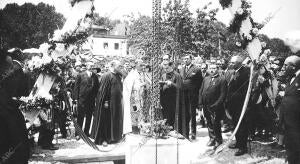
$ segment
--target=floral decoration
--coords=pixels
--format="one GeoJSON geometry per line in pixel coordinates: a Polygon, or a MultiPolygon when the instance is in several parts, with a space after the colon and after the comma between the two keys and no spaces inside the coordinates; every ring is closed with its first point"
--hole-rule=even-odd
{"type": "Polygon", "coordinates": [[[258,32],[260,31],[256,28],[252,28],[252,29],[248,35],[242,34],[242,41],[241,41],[239,46],[237,47],[240,47],[244,49],[245,49],[250,42],[256,37],[258,36],[258,32]]]}
{"type": "Polygon", "coordinates": [[[228,28],[230,32],[235,33],[239,32],[240,29],[243,21],[247,19],[246,18],[250,16],[251,14],[251,9],[250,11],[251,5],[248,1],[243,0],[242,3],[241,9],[240,7],[236,12],[234,16],[234,18],[231,22],[228,28]]]}
{"type": "Polygon", "coordinates": [[[140,131],[141,129],[141,134],[148,136],[150,136],[160,138],[165,138],[169,133],[172,129],[172,126],[167,125],[166,122],[168,120],[164,119],[163,120],[159,120],[152,123],[143,123],[139,125],[140,131]]]}
{"type": "Polygon", "coordinates": [[[34,75],[38,75],[41,73],[42,73],[55,76],[61,76],[63,72],[71,68],[72,63],[71,59],[67,56],[60,57],[56,58],[50,57],[49,55],[45,54],[44,53],[42,57],[38,56],[34,56],[29,62],[28,60],[28,68],[34,75]]]}
{"type": "Polygon", "coordinates": [[[20,100],[21,101],[23,102],[19,108],[23,111],[26,111],[39,110],[43,108],[46,108],[50,106],[52,102],[52,100],[44,98],[38,97],[37,97],[33,99],[29,99],[28,97],[21,97],[20,100]]]}

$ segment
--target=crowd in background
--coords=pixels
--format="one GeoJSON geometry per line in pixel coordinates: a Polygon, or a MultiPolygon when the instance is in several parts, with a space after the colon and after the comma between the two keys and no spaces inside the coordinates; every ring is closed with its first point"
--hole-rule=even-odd
{"type": "MultiPolygon", "coordinates": [[[[283,131],[281,126],[280,128],[279,117],[279,105],[282,98],[286,82],[289,81],[283,75],[281,69],[285,59],[277,58],[270,58],[262,63],[258,64],[256,70],[254,78],[254,83],[252,90],[250,101],[248,106],[249,110],[248,114],[250,118],[255,118],[255,121],[249,120],[249,124],[246,126],[249,134],[249,139],[269,142],[278,141],[279,146],[276,145],[277,148],[283,148],[283,131]]],[[[161,71],[161,77],[164,71],[164,64],[170,64],[170,67],[178,73],[185,67],[186,63],[184,60],[190,60],[191,64],[195,66],[195,73],[201,72],[201,76],[196,83],[199,83],[197,87],[192,89],[198,91],[192,95],[188,95],[189,93],[185,93],[186,103],[195,97],[197,98],[192,103],[193,109],[189,109],[190,118],[186,117],[192,122],[185,121],[190,124],[191,128],[184,136],[188,137],[190,132],[191,130],[191,139],[195,139],[196,133],[196,118],[199,125],[206,128],[207,122],[204,112],[205,113],[203,106],[199,106],[198,100],[199,94],[198,92],[205,78],[211,77],[213,72],[217,72],[217,74],[225,80],[228,85],[232,75],[232,68],[230,68],[230,61],[225,59],[216,59],[201,61],[196,61],[191,55],[188,59],[182,58],[181,63],[177,61],[170,63],[171,61],[170,56],[166,55],[162,56],[161,71]]],[[[71,88],[75,86],[76,80],[75,75],[79,73],[89,72],[89,71],[98,76],[98,80],[100,80],[102,75],[109,70],[108,64],[101,69],[98,67],[93,67],[91,62],[80,65],[76,66],[74,75],[69,77],[68,83],[71,88]]],[[[150,81],[151,71],[150,63],[140,61],[132,60],[123,62],[123,66],[120,72],[122,74],[122,78],[126,79],[127,74],[139,66],[139,72],[146,73],[150,81]]],[[[230,113],[225,106],[226,97],[225,95],[222,101],[224,105],[219,120],[222,121],[222,131],[225,132],[232,131],[234,127],[230,113]]],[[[240,67],[250,68],[250,60],[244,57],[240,67]]],[[[168,118],[168,123],[174,127],[174,118],[165,113],[165,118],[168,118]]],[[[181,78],[184,82],[183,72],[181,72],[181,78]]],[[[242,87],[247,88],[247,84],[242,87]]],[[[225,93],[228,88],[226,85],[225,93]]],[[[91,120],[89,116],[87,120],[91,120]]],[[[189,127],[189,124],[184,127],[189,127]]],[[[162,104],[163,107],[166,104],[162,104]]],[[[149,86],[151,82],[148,83],[149,86]]],[[[172,108],[177,108],[173,106],[172,108]]]]}
{"type": "MultiPolygon", "coordinates": [[[[50,122],[55,121],[59,126],[63,138],[68,138],[67,126],[69,121],[67,108],[71,109],[73,115],[77,118],[77,122],[87,136],[92,138],[96,144],[105,145],[118,142],[128,133],[140,133],[140,124],[149,122],[150,116],[151,100],[150,96],[152,80],[151,76],[152,70],[151,63],[140,59],[134,60],[124,60],[120,58],[100,67],[90,62],[75,65],[69,72],[65,72],[62,80],[53,86],[58,104],[50,122]],[[64,93],[58,88],[63,88],[64,93]],[[56,87],[61,85],[65,87],[56,87]]],[[[163,55],[159,69],[159,75],[161,115],[168,125],[172,126],[172,130],[179,132],[186,139],[195,140],[197,136],[197,126],[207,127],[210,139],[207,145],[216,148],[223,143],[222,133],[232,132],[237,125],[241,114],[249,82],[251,62],[248,57],[234,56],[230,59],[195,60],[191,54],[187,54],[177,61],[173,61],[169,55],[163,55]]],[[[228,147],[238,149],[234,155],[238,156],[247,153],[247,141],[255,141],[272,142],[275,149],[284,149],[287,143],[289,161],[299,161],[299,145],[291,152],[291,144],[300,142],[293,140],[299,135],[297,120],[285,120],[291,113],[286,111],[286,106],[299,104],[299,91],[298,87],[299,75],[299,57],[292,56],[293,59],[286,59],[267,57],[256,64],[252,84],[252,89],[245,116],[235,136],[237,142],[228,147]],[[287,74],[287,68],[293,68],[292,73],[287,74]],[[290,100],[286,100],[289,95],[297,98],[290,100]],[[289,93],[285,94],[287,86],[289,93]],[[287,142],[286,136],[291,140],[287,142]],[[295,80],[295,74],[298,79],[295,80]]],[[[47,117],[47,112],[41,112],[38,117],[40,124],[38,130],[40,134],[38,144],[43,148],[53,150],[57,149],[52,143],[55,132],[55,126],[45,126],[50,121],[47,117]]],[[[26,74],[27,81],[26,86],[27,91],[32,86],[35,80],[26,69],[26,64],[14,58],[26,74]]],[[[78,130],[75,135],[79,140],[78,130]]],[[[12,97],[21,95],[12,95],[12,97]]]]}

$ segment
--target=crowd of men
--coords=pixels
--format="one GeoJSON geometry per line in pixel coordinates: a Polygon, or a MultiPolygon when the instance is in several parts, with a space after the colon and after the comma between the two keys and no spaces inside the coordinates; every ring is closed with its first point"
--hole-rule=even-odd
{"type": "MultiPolygon", "coordinates": [[[[186,54],[182,59],[182,64],[171,60],[170,56],[164,55],[159,69],[160,77],[160,101],[162,117],[167,120],[167,124],[187,139],[195,140],[197,135],[197,113],[203,113],[200,122],[202,126],[207,127],[210,140],[207,145],[216,148],[223,143],[222,132],[231,131],[237,126],[243,107],[244,101],[248,90],[251,61],[241,56],[233,56],[228,62],[210,61],[195,63],[192,55],[186,54]]],[[[66,86],[69,92],[70,104],[76,104],[77,108],[76,114],[77,122],[87,136],[93,139],[96,144],[106,146],[107,144],[119,142],[127,133],[139,133],[139,124],[149,121],[150,110],[149,95],[151,87],[151,68],[145,61],[137,60],[132,63],[113,60],[102,70],[90,67],[90,64],[84,64],[76,67],[66,80],[66,86]]],[[[283,60],[266,61],[256,64],[251,94],[244,118],[242,120],[235,137],[236,142],[228,147],[237,150],[235,155],[239,156],[247,153],[247,141],[259,138],[269,139],[277,136],[276,146],[286,148],[289,163],[300,163],[300,112],[299,108],[300,98],[300,56],[291,56],[283,60]]],[[[13,148],[15,150],[12,156],[8,160],[18,160],[24,163],[29,156],[27,149],[25,120],[14,101],[13,97],[26,95],[24,88],[28,89],[28,85],[20,87],[19,82],[25,77],[21,67],[5,52],[1,52],[1,67],[0,106],[1,110],[0,117],[0,130],[6,134],[0,136],[0,153],[2,157],[13,148]]],[[[47,140],[48,146],[45,148],[51,148],[53,133],[47,140]]],[[[65,127],[66,115],[58,120],[63,120],[61,124],[65,127]]],[[[64,137],[68,135],[60,127],[64,137]]],[[[78,132],[75,133],[78,139],[78,132]]]]}
{"type": "MultiPolygon", "coordinates": [[[[187,55],[182,58],[183,63],[173,62],[168,55],[163,55],[160,71],[160,101],[163,119],[167,119],[167,123],[186,138],[192,140],[196,139],[196,122],[197,114],[201,110],[203,114],[200,121],[203,126],[207,126],[210,140],[207,145],[216,148],[223,143],[222,132],[232,131],[237,126],[243,107],[249,83],[251,61],[243,56],[233,56],[226,64],[218,61],[208,61],[201,63],[193,63],[193,55],[187,55]]],[[[257,63],[255,68],[250,99],[243,119],[235,136],[236,142],[228,147],[237,150],[235,155],[239,156],[248,152],[247,146],[248,140],[276,141],[273,144],[274,148],[282,149],[286,148],[290,161],[299,161],[299,139],[293,137],[299,137],[299,112],[297,105],[299,102],[299,90],[298,77],[294,80],[295,75],[299,75],[299,57],[295,56],[290,56],[284,62],[284,59],[274,59],[257,63]],[[292,147],[287,141],[290,136],[295,147],[292,147]],[[290,116],[297,118],[290,119],[290,116]],[[288,117],[287,121],[284,117],[288,117]],[[290,127],[286,125],[290,123],[290,127]],[[292,107],[293,112],[290,111],[292,107]]],[[[133,122],[137,120],[141,122],[146,120],[134,118],[133,112],[150,109],[143,106],[145,99],[141,94],[135,94],[136,91],[144,93],[152,82],[145,80],[145,73],[149,73],[142,61],[126,64],[133,67],[122,68],[118,61],[113,61],[110,66],[110,71],[100,76],[100,87],[96,96],[95,114],[91,137],[95,139],[96,143],[105,145],[108,143],[117,142],[121,139],[123,134],[135,131],[133,122]],[[130,104],[130,110],[122,106],[122,93],[125,103],[130,104]],[[132,89],[127,100],[128,94],[128,87],[132,89]],[[134,71],[138,72],[136,76],[130,74],[134,71]],[[131,85],[127,85],[131,78],[131,85]],[[126,92],[122,88],[127,88],[126,92]],[[127,117],[128,113],[132,116],[127,117]],[[124,83],[122,87],[122,80],[124,83]]],[[[148,112],[140,112],[140,114],[151,114],[148,112]]]]}

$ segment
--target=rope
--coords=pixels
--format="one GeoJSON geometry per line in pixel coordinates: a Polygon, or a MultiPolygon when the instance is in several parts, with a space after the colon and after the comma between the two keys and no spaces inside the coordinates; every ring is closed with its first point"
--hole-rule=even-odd
{"type": "Polygon", "coordinates": [[[179,144],[178,137],[179,139],[178,134],[178,132],[176,130],[177,136],[176,138],[177,142],[177,146],[176,144],[177,151],[176,149],[177,153],[177,164],[179,164],[179,144]]]}
{"type": "Polygon", "coordinates": [[[245,81],[236,91],[232,94],[230,98],[226,99],[228,100],[231,100],[236,93],[246,84],[248,84],[246,83],[250,80],[249,79],[245,81]]]}
{"type": "MultiPolygon", "coordinates": [[[[99,148],[95,143],[90,140],[88,136],[84,133],[82,129],[77,123],[77,122],[74,117],[72,113],[70,112],[70,117],[72,121],[76,131],[86,144],[88,145],[95,150],[99,151],[100,152],[109,152],[114,150],[119,147],[120,147],[121,144],[125,142],[125,137],[122,138],[120,142],[115,145],[112,149],[107,150],[103,150],[99,149],[99,148]]],[[[69,106],[67,107],[70,108],[69,111],[71,111],[71,107],[76,109],[76,105],[74,106],[73,104],[73,107],[69,106]]],[[[65,97],[65,101],[67,101],[67,97],[65,97]]],[[[65,95],[67,95],[66,93],[65,95]]],[[[74,110],[76,111],[78,110],[74,110]]]]}

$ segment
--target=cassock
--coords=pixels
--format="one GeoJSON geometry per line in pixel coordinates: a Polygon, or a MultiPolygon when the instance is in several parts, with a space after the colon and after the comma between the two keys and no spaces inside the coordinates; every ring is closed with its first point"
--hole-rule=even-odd
{"type": "Polygon", "coordinates": [[[145,102],[148,95],[147,88],[149,88],[151,82],[146,80],[146,74],[142,72],[138,72],[135,68],[128,73],[128,74],[126,78],[124,79],[123,84],[123,99],[124,105],[123,134],[126,134],[132,132],[132,127],[138,127],[139,123],[142,122],[146,122],[146,121],[148,117],[149,113],[148,114],[149,109],[145,102]]]}
{"type": "Polygon", "coordinates": [[[122,138],[123,124],[123,120],[122,97],[122,92],[123,88],[121,78],[121,74],[109,72],[100,77],[99,88],[96,99],[96,109],[94,114],[94,118],[91,137],[95,139],[95,144],[101,144],[105,141],[109,143],[118,141],[122,138]],[[108,102],[108,109],[103,105],[108,102]]]}
{"type": "Polygon", "coordinates": [[[160,102],[162,107],[163,115],[164,119],[167,119],[167,123],[172,126],[173,126],[175,130],[181,134],[186,137],[188,137],[188,133],[186,121],[186,112],[185,108],[183,92],[182,85],[182,81],[181,77],[178,73],[173,71],[173,72],[163,74],[162,77],[162,81],[172,81],[171,85],[168,85],[164,83],[161,85],[160,94],[160,102]]]}

